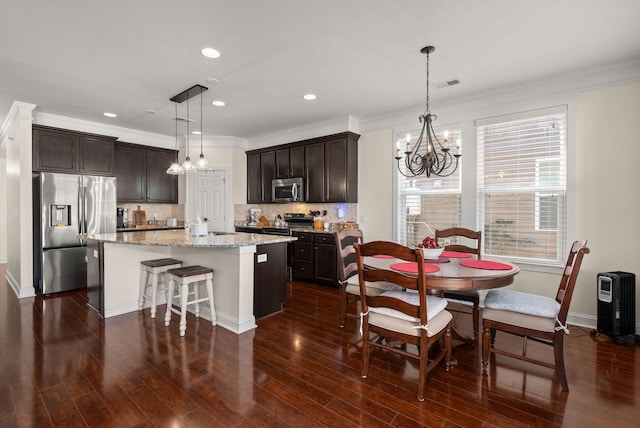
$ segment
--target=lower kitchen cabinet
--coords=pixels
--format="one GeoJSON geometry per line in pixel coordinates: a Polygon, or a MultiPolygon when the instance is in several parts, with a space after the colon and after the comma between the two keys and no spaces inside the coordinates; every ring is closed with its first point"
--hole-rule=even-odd
{"type": "Polygon", "coordinates": [[[334,237],[332,234],[306,232],[294,232],[293,235],[299,239],[293,242],[293,257],[292,255],[293,268],[292,273],[293,279],[338,287],[336,249],[334,237]]]}
{"type": "Polygon", "coordinates": [[[287,247],[286,243],[278,243],[274,244],[257,246],[254,262],[254,317],[258,319],[281,311],[287,296],[286,270],[287,247]]]}

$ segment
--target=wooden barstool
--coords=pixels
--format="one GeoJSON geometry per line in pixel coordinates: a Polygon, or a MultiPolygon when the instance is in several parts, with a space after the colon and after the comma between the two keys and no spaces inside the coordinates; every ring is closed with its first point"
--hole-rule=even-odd
{"type": "Polygon", "coordinates": [[[142,310],[146,299],[151,300],[151,318],[155,318],[157,303],[158,283],[164,284],[161,290],[165,292],[165,296],[167,296],[166,280],[164,282],[164,273],[170,269],[182,267],[182,261],[171,258],[164,258],[162,259],[147,260],[141,262],[141,271],[139,295],[138,308],[142,310]],[[151,295],[146,294],[146,290],[151,286],[151,295]],[[151,283],[149,283],[149,276],[151,279],[151,283]]]}
{"type": "Polygon", "coordinates": [[[214,307],[213,286],[213,269],[197,265],[189,266],[171,269],[167,271],[168,278],[168,302],[165,317],[165,326],[169,326],[171,318],[171,311],[180,314],[180,336],[184,336],[186,329],[186,316],[187,306],[192,304],[195,305],[195,314],[198,318],[200,313],[199,303],[208,300],[210,306],[211,320],[213,326],[216,326],[216,315],[214,307]],[[205,298],[199,298],[198,293],[198,282],[205,281],[208,296],[205,298]],[[180,311],[172,307],[171,303],[175,297],[180,297],[180,311]],[[176,281],[180,284],[180,289],[178,294],[174,294],[176,281]],[[193,295],[194,299],[188,300],[188,295],[193,295]],[[193,285],[193,291],[189,291],[190,285],[193,285]]]}

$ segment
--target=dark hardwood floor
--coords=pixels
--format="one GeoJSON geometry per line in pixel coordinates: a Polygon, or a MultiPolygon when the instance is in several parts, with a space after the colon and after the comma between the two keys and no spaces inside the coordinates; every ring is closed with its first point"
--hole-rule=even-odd
{"type": "MultiPolygon", "coordinates": [[[[416,400],[416,364],[380,351],[373,352],[369,378],[360,378],[360,341],[357,319],[348,319],[344,330],[338,327],[340,304],[338,290],[301,283],[292,283],[284,312],[259,321],[257,329],[239,336],[189,315],[186,336],[180,339],[177,321],[166,329],[161,315],[151,320],[149,310],[103,320],[87,306],[86,292],[79,291],[48,298],[17,299],[4,278],[5,266],[0,264],[0,427],[145,427],[149,426],[186,427],[323,426],[530,427],[637,427],[640,419],[640,365],[636,344],[616,345],[608,337],[593,336],[580,327],[572,327],[565,351],[570,393],[562,392],[551,370],[498,356],[491,364],[488,378],[482,378],[479,346],[459,345],[453,352],[460,365],[447,373],[442,366],[427,379],[427,398],[422,404],[416,400]]],[[[551,355],[550,348],[530,343],[529,353],[551,355]]],[[[499,336],[496,343],[516,346],[515,339],[499,336]]]]}

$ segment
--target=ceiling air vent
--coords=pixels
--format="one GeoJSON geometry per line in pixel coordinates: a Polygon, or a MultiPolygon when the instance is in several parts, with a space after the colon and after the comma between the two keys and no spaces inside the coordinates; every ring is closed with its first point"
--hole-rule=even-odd
{"type": "Polygon", "coordinates": [[[454,78],[439,82],[433,84],[434,87],[440,89],[457,85],[461,83],[459,78],[454,78]]]}

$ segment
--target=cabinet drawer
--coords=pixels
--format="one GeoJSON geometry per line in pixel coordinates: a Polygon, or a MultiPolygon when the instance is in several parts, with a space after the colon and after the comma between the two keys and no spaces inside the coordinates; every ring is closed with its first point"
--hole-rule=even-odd
{"type": "Polygon", "coordinates": [[[293,270],[292,274],[295,279],[309,280],[313,280],[313,262],[309,260],[303,260],[295,259],[293,265],[293,270]]]}
{"type": "Polygon", "coordinates": [[[298,242],[294,242],[293,247],[294,252],[293,256],[294,260],[302,260],[313,261],[313,243],[298,242]]]}
{"type": "Polygon", "coordinates": [[[323,244],[335,244],[335,239],[333,234],[316,233],[315,235],[314,233],[314,243],[323,244]]]}
{"type": "Polygon", "coordinates": [[[310,243],[313,242],[313,238],[314,234],[313,233],[297,232],[293,232],[293,236],[297,237],[298,239],[298,243],[302,242],[306,242],[310,243]]]}

